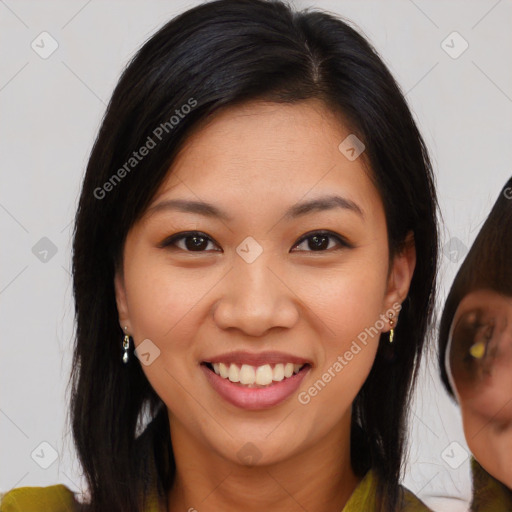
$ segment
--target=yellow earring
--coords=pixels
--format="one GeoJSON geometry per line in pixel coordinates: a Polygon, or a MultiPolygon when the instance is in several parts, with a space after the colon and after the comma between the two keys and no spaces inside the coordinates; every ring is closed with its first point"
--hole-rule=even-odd
{"type": "Polygon", "coordinates": [[[395,322],[391,319],[393,318],[393,314],[390,312],[388,316],[389,316],[389,324],[391,328],[389,332],[389,343],[392,343],[394,338],[394,332],[393,325],[395,325],[395,322]]]}

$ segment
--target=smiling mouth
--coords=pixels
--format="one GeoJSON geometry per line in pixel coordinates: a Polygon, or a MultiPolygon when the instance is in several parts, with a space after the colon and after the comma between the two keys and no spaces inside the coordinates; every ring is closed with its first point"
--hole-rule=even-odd
{"type": "Polygon", "coordinates": [[[239,365],[234,363],[227,364],[221,363],[217,363],[203,362],[202,364],[218,376],[242,387],[251,388],[264,388],[269,387],[276,383],[287,379],[310,367],[309,363],[303,364],[286,363],[270,364],[266,364],[259,366],[254,366],[246,364],[239,365]]]}

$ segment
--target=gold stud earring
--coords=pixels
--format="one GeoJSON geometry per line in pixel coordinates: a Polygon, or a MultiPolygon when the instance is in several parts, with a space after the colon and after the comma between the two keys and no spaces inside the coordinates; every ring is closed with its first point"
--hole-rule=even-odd
{"type": "Polygon", "coordinates": [[[393,313],[390,312],[388,316],[389,316],[389,324],[391,328],[389,332],[389,343],[392,343],[394,338],[394,331],[393,327],[395,324],[396,323],[392,320],[393,316],[393,313]]]}
{"type": "MultiPolygon", "coordinates": [[[[124,364],[128,363],[129,357],[129,348],[130,338],[128,334],[125,334],[123,341],[123,346],[124,352],[122,358],[124,364]]],[[[127,330],[127,326],[125,326],[124,329],[127,330]]]]}

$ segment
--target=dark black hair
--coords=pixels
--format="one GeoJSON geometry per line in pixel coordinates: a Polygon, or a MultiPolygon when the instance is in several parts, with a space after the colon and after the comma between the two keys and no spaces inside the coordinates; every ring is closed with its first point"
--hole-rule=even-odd
{"type": "Polygon", "coordinates": [[[446,299],[439,326],[438,343],[438,362],[442,381],[449,394],[455,399],[454,392],[451,387],[445,365],[445,357],[451,325],[457,309],[462,299],[471,292],[482,289],[490,289],[507,296],[512,296],[512,176],[506,183],[482,227],[456,275],[446,299]]]}
{"type": "Polygon", "coordinates": [[[379,495],[383,510],[395,510],[399,492],[408,405],[425,337],[432,318],[438,250],[437,201],[428,152],[400,89],[376,51],[362,35],[335,15],[312,9],[296,12],[283,1],[248,0],[220,0],[198,5],[167,23],[144,44],[124,71],[110,101],[88,163],[76,217],[73,248],[73,271],[76,323],[76,336],[72,374],[71,419],[75,444],[90,489],[94,511],[141,511],[138,497],[144,493],[136,435],[143,408],[150,416],[160,414],[155,437],[159,488],[164,496],[175,475],[169,428],[160,400],[133,356],[127,366],[121,364],[122,337],[115,300],[114,273],[121,260],[126,235],[145,210],[187,137],[219,109],[257,100],[288,104],[314,98],[322,100],[366,146],[363,156],[384,204],[391,257],[402,249],[407,232],[413,231],[418,258],[407,299],[403,302],[392,351],[386,337],[381,341],[371,373],[353,403],[352,466],[360,476],[371,467],[379,478],[379,495]],[[136,159],[132,154],[150,141],[158,142],[144,158],[136,159]]]}

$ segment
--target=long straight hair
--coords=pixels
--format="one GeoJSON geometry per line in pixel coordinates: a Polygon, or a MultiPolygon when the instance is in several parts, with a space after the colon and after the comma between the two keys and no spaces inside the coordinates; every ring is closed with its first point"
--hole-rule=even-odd
{"type": "Polygon", "coordinates": [[[438,252],[437,201],[428,152],[399,87],[371,44],[344,20],[328,13],[312,9],[297,12],[283,1],[247,0],[219,0],[194,7],[167,23],[144,44],[123,72],[108,106],[88,163],[75,221],[72,263],[76,326],[70,410],[74,442],[90,489],[92,510],[104,512],[140,512],[149,487],[148,456],[155,456],[159,492],[164,497],[172,484],[175,469],[168,424],[162,402],[148,382],[135,356],[127,365],[122,365],[122,337],[115,300],[114,272],[122,257],[126,234],[144,212],[188,136],[219,109],[257,100],[291,104],[312,98],[321,99],[366,146],[363,157],[383,202],[387,223],[390,258],[401,250],[408,230],[414,232],[417,260],[408,296],[404,301],[392,349],[383,336],[371,371],[353,404],[352,468],[361,476],[371,467],[378,475],[381,510],[395,510],[401,495],[399,486],[406,433],[406,418],[413,385],[433,307],[438,252]],[[149,437],[136,438],[143,409],[156,419],[149,437]],[[134,152],[150,141],[157,143],[144,158],[131,160],[134,152]]]}

